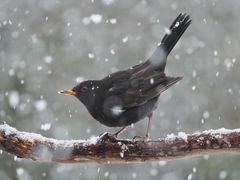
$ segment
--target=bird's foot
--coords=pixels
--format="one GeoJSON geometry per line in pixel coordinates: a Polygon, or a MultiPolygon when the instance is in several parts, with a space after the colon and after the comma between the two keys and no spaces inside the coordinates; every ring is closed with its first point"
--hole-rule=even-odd
{"type": "Polygon", "coordinates": [[[120,129],[112,135],[116,138],[126,130],[128,126],[125,126],[121,128],[120,129]]]}
{"type": "Polygon", "coordinates": [[[149,140],[149,136],[134,136],[132,140],[135,141],[145,141],[149,140]]]}
{"type": "Polygon", "coordinates": [[[100,138],[105,136],[109,134],[108,132],[104,132],[98,135],[100,138]]]}
{"type": "Polygon", "coordinates": [[[111,134],[109,133],[108,135],[113,138],[116,139],[117,139],[118,135],[117,133],[111,134]]]}
{"type": "Polygon", "coordinates": [[[116,140],[116,136],[113,134],[107,133],[109,132],[103,132],[105,133],[101,133],[99,136],[100,141],[114,140],[116,140]]]}

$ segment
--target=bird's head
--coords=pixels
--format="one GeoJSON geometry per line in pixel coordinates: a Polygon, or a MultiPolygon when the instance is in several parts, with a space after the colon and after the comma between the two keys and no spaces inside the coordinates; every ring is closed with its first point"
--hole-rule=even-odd
{"type": "Polygon", "coordinates": [[[59,93],[67,95],[72,95],[76,97],[87,107],[94,105],[94,104],[99,87],[97,81],[89,81],[91,80],[82,82],[74,87],[70,90],[65,90],[59,91],[59,93]]]}

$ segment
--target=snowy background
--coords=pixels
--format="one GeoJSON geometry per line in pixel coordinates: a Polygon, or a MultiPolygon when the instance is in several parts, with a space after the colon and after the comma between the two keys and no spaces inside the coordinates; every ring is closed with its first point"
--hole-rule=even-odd
{"type": "MultiPolygon", "coordinates": [[[[236,0],[229,1],[219,0],[188,0],[184,1],[168,0],[130,0],[85,0],[81,1],[71,0],[1,0],[0,7],[0,122],[6,122],[20,130],[40,133],[45,136],[60,139],[82,139],[108,131],[113,132],[117,129],[105,127],[94,120],[88,113],[84,107],[76,98],[57,94],[58,90],[71,88],[78,82],[84,79],[98,79],[114,71],[127,68],[149,57],[163,36],[166,29],[180,12],[188,12],[194,20],[170,55],[166,70],[168,75],[181,75],[185,78],[181,82],[162,94],[158,108],[154,114],[151,130],[151,136],[155,138],[182,131],[190,133],[206,129],[223,127],[231,129],[240,127],[240,86],[239,82],[240,72],[240,35],[239,31],[240,23],[239,15],[240,9],[240,1],[236,0]]],[[[198,157],[167,162],[121,165],[78,164],[53,164],[38,163],[26,160],[20,160],[4,152],[0,157],[0,179],[36,180],[45,179],[53,180],[102,179],[118,180],[125,179],[154,179],[159,180],[197,179],[201,180],[214,179],[239,179],[240,173],[239,155],[222,155],[198,157]]],[[[144,135],[147,120],[138,123],[121,137],[131,137],[135,135],[144,135]]]]}

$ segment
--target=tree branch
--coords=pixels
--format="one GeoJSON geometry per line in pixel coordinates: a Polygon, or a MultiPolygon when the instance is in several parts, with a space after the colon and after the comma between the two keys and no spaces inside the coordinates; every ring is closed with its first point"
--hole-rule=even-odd
{"type": "Polygon", "coordinates": [[[25,132],[21,132],[5,124],[0,126],[0,148],[7,152],[22,158],[31,159],[35,161],[50,162],[73,163],[91,162],[106,163],[118,163],[145,162],[176,159],[195,155],[210,154],[218,152],[240,152],[240,129],[229,130],[225,129],[211,130],[193,134],[186,134],[182,132],[178,133],[178,135],[168,135],[165,139],[147,140],[148,141],[140,140],[129,140],[117,139],[111,136],[107,133],[97,137],[93,137],[87,140],[58,140],[44,137],[38,134],[25,132]]]}

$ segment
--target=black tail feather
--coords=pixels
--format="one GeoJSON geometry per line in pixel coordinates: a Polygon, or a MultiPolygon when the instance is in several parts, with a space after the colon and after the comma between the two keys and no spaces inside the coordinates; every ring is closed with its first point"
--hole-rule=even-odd
{"type": "Polygon", "coordinates": [[[174,47],[182,35],[188,27],[190,24],[192,20],[191,20],[190,16],[185,14],[181,13],[174,21],[170,27],[170,29],[169,27],[170,32],[169,34],[165,34],[161,42],[160,47],[163,48],[166,54],[167,57],[168,55],[174,47]]]}
{"type": "Polygon", "coordinates": [[[164,72],[167,60],[167,57],[178,41],[182,35],[188,27],[192,21],[189,15],[187,15],[182,13],[178,15],[178,16],[173,22],[169,28],[169,33],[166,33],[162,40],[160,44],[157,48],[152,55],[145,64],[148,63],[146,64],[150,63],[156,70],[164,72]]]}

